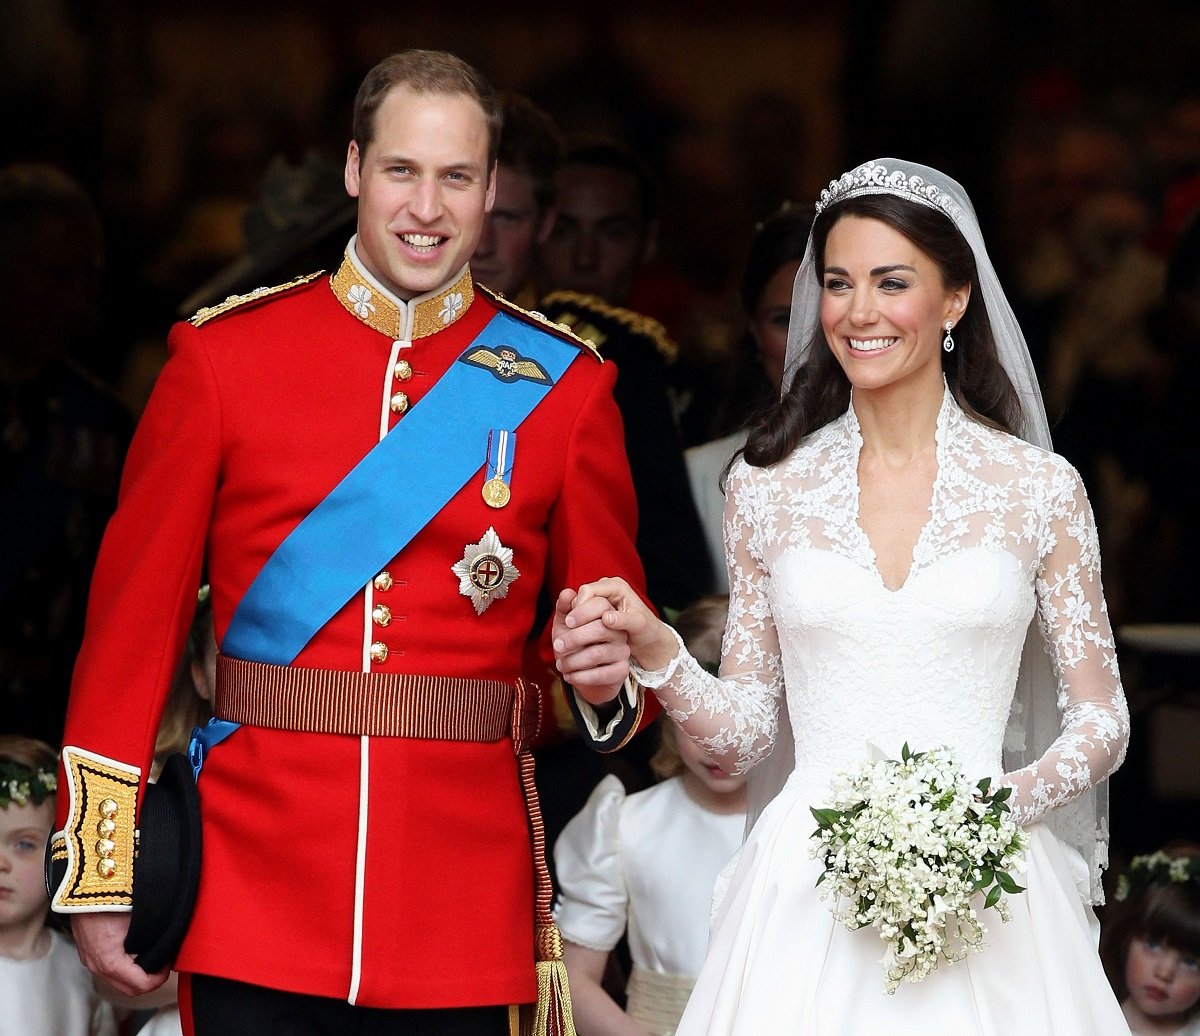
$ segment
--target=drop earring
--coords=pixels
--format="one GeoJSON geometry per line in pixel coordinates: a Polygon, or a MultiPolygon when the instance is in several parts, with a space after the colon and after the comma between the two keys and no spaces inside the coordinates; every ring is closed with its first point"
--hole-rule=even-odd
{"type": "Polygon", "coordinates": [[[955,347],[955,342],[951,334],[951,332],[954,326],[953,322],[948,320],[944,325],[945,333],[942,346],[946,353],[952,353],[955,347]]]}

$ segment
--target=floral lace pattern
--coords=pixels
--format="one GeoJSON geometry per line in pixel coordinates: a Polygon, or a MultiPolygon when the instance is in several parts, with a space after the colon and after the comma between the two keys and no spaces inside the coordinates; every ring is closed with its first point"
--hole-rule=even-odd
{"type": "Polygon", "coordinates": [[[863,441],[853,409],[807,438],[789,457],[769,468],[753,468],[739,460],[729,477],[725,525],[731,601],[720,679],[707,673],[682,651],[659,673],[636,672],[645,686],[656,688],[667,712],[705,745],[745,771],[771,752],[781,704],[786,704],[796,742],[796,769],[791,782],[819,798],[835,773],[859,763],[873,747],[894,757],[906,740],[915,750],[949,745],[975,777],[1002,775],[1001,750],[1027,629],[1035,614],[1057,678],[1062,732],[1038,761],[1001,778],[1015,788],[1012,803],[1017,823],[1028,825],[1087,790],[1119,766],[1128,741],[1129,719],[1100,581],[1100,557],[1092,511],[1077,473],[1063,458],[969,419],[946,391],[937,424],[937,469],[928,521],[919,534],[906,582],[893,591],[884,584],[874,551],[858,520],[857,464],[863,441]]]}

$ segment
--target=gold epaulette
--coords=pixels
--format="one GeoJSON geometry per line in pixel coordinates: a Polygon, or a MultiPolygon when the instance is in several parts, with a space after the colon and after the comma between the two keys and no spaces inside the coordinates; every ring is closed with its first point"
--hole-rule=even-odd
{"type": "Polygon", "coordinates": [[[507,299],[502,295],[476,282],[476,288],[481,291],[493,302],[507,312],[544,329],[586,350],[603,364],[604,360],[594,342],[575,333],[569,324],[553,322],[539,311],[525,309],[507,299]]]}
{"type": "Polygon", "coordinates": [[[242,295],[231,295],[222,302],[199,309],[189,320],[192,325],[198,327],[207,322],[247,304],[262,301],[311,282],[324,274],[324,269],[316,272],[298,277],[281,285],[260,287],[242,295]]]}
{"type": "Polygon", "coordinates": [[[650,339],[668,364],[674,363],[678,353],[678,347],[661,322],[651,316],[628,309],[612,305],[597,296],[573,291],[561,290],[550,293],[541,302],[548,308],[555,305],[576,307],[597,315],[613,320],[637,334],[650,339]]]}
{"type": "Polygon", "coordinates": [[[63,765],[69,793],[69,813],[64,830],[54,835],[51,845],[52,856],[58,861],[65,861],[65,875],[56,888],[50,890],[52,907],[56,912],[78,912],[99,909],[130,908],[132,903],[137,797],[140,780],[140,769],[72,746],[63,748],[63,765]]]}

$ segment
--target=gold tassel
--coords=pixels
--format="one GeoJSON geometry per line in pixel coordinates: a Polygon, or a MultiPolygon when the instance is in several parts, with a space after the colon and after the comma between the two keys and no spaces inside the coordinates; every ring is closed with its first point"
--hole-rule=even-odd
{"type": "Polygon", "coordinates": [[[536,963],[537,989],[537,1003],[510,1006],[509,1027],[511,1036],[577,1036],[574,1024],[567,972],[563,958],[561,936],[556,925],[539,926],[537,932],[537,959],[536,963]]]}
{"type": "Polygon", "coordinates": [[[535,875],[535,966],[537,982],[537,999],[535,1003],[509,1006],[509,1036],[576,1036],[566,969],[563,957],[563,940],[551,913],[553,890],[545,858],[544,827],[534,779],[534,761],[527,744],[536,732],[541,701],[536,687],[518,680],[514,697],[513,726],[514,748],[518,757],[521,780],[531,831],[531,844],[535,875]]]}

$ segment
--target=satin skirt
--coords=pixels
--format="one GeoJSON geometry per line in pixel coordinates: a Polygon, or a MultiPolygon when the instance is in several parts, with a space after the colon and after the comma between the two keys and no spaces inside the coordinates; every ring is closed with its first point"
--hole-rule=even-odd
{"type": "Polygon", "coordinates": [[[993,909],[980,912],[987,930],[982,950],[953,965],[944,963],[920,983],[904,983],[893,995],[884,992],[881,941],[874,927],[851,932],[833,919],[829,902],[819,898],[816,882],[822,869],[809,855],[813,822],[805,796],[788,787],[765,810],[731,868],[722,901],[716,908],[708,952],[676,1036],[752,1036],[767,1032],[821,1036],[873,1036],[901,1031],[940,1036],[1129,1036],[1129,1030],[1097,956],[1098,924],[1077,883],[1087,879],[1083,860],[1041,825],[1031,825],[1027,870],[1017,878],[1027,891],[1009,898],[1013,919],[1005,924],[993,909]]]}

